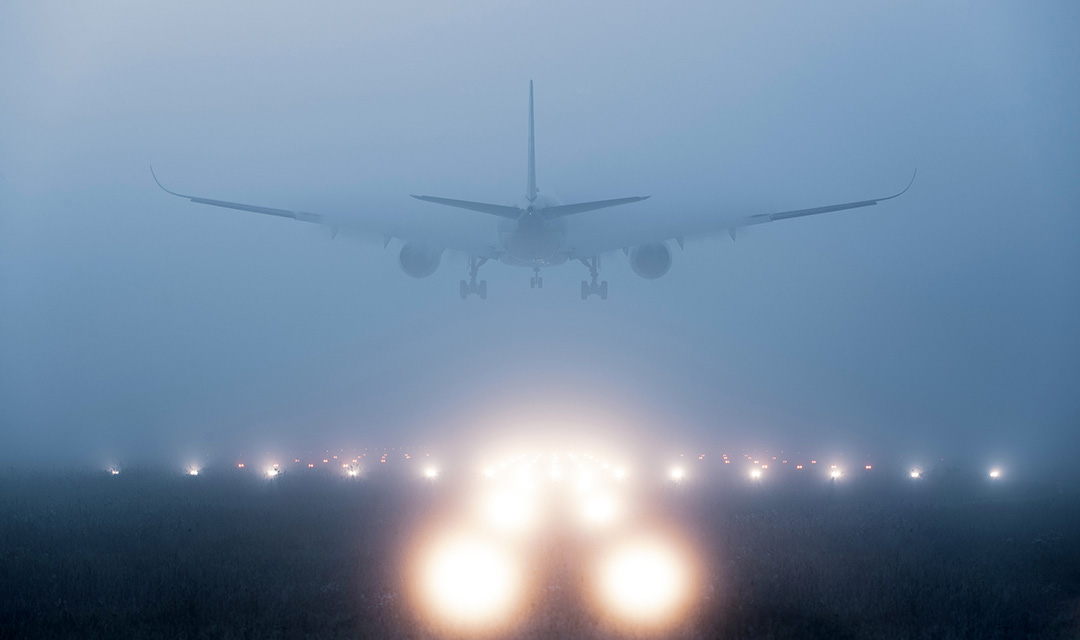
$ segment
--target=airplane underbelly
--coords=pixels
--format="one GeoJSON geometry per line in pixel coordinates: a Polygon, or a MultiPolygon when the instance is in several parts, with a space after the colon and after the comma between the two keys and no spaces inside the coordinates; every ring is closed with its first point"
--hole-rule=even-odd
{"type": "Polygon", "coordinates": [[[558,232],[544,231],[546,232],[508,232],[501,234],[502,243],[506,250],[502,258],[503,263],[519,266],[553,266],[566,262],[566,256],[559,252],[562,241],[562,234],[558,232]]]}

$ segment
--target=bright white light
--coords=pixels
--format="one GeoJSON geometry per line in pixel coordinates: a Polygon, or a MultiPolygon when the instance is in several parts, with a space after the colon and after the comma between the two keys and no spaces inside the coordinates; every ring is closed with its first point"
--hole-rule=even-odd
{"type": "Polygon", "coordinates": [[[272,467],[266,470],[266,472],[268,477],[274,477],[278,475],[279,471],[276,467],[272,467]]]}
{"type": "Polygon", "coordinates": [[[922,472],[918,469],[912,469],[909,474],[911,478],[916,479],[920,477],[922,472]]]}
{"type": "Polygon", "coordinates": [[[434,479],[438,477],[438,470],[434,467],[428,466],[430,467],[425,468],[424,473],[424,477],[430,479],[434,479]]]}
{"type": "Polygon", "coordinates": [[[753,479],[757,479],[761,478],[762,474],[762,470],[754,468],[750,472],[750,477],[753,479]]]}
{"type": "Polygon", "coordinates": [[[350,477],[354,477],[358,476],[359,471],[355,468],[349,468],[347,471],[347,475],[350,477]]]}
{"type": "Polygon", "coordinates": [[[678,482],[685,478],[685,473],[683,469],[679,467],[674,467],[670,472],[670,476],[672,480],[678,482]]]}
{"type": "Polygon", "coordinates": [[[187,473],[191,476],[198,476],[200,470],[197,468],[190,468],[187,473]]]}
{"type": "Polygon", "coordinates": [[[110,471],[111,475],[119,475],[120,473],[120,471],[119,470],[115,468],[112,468],[108,471],[110,471]]]}
{"type": "Polygon", "coordinates": [[[620,467],[621,468],[616,468],[613,472],[615,479],[620,480],[624,479],[626,476],[626,470],[620,467]]]}
{"type": "Polygon", "coordinates": [[[584,501],[583,508],[583,515],[586,522],[592,525],[605,525],[614,521],[618,514],[617,506],[614,500],[609,496],[601,494],[595,494],[590,496],[584,501]]]}
{"type": "Polygon", "coordinates": [[[834,469],[830,471],[830,477],[834,479],[838,479],[841,477],[842,473],[840,469],[834,469]]]}
{"type": "Polygon", "coordinates": [[[493,477],[495,473],[493,469],[489,467],[487,467],[483,470],[483,474],[485,478],[491,478],[493,477]]]}
{"type": "Polygon", "coordinates": [[[996,469],[992,469],[989,473],[989,477],[994,479],[999,478],[1001,474],[1001,470],[994,468],[996,469]]]}
{"type": "Polygon", "coordinates": [[[530,503],[524,496],[512,491],[505,491],[493,494],[484,502],[484,514],[489,523],[500,529],[510,531],[516,531],[526,528],[533,520],[533,510],[530,503]]]}
{"type": "Polygon", "coordinates": [[[511,560],[494,546],[475,539],[461,538],[448,541],[435,549],[423,568],[422,589],[425,598],[435,614],[443,620],[459,625],[482,625],[490,623],[507,614],[516,592],[518,579],[511,560]]]}
{"type": "Polygon", "coordinates": [[[654,542],[634,542],[618,548],[601,567],[601,592],[608,605],[621,617],[638,622],[656,622],[672,612],[684,597],[688,590],[686,570],[679,558],[672,550],[654,542]]]}

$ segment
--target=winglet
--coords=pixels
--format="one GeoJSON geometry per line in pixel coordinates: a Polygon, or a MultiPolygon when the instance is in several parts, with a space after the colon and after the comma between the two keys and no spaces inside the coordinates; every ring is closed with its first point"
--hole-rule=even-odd
{"type": "Polygon", "coordinates": [[[180,194],[165,188],[157,178],[151,163],[150,169],[152,176],[157,186],[167,193],[180,197],[185,198],[190,198],[190,196],[180,194]]]}
{"type": "Polygon", "coordinates": [[[917,167],[913,172],[908,184],[899,192],[893,195],[883,198],[878,199],[879,203],[881,201],[892,199],[900,196],[904,194],[912,185],[917,175],[917,167]]]}

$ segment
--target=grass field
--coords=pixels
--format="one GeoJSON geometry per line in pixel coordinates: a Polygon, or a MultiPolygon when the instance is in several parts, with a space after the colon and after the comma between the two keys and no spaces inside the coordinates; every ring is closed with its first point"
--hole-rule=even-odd
{"type": "MultiPolygon", "coordinates": [[[[695,638],[975,638],[1080,637],[1080,496],[1074,488],[1045,484],[988,483],[982,478],[946,473],[906,483],[901,472],[829,482],[790,475],[759,483],[721,474],[678,486],[662,483],[640,488],[641,520],[678,530],[691,550],[698,577],[689,605],[679,620],[659,631],[623,626],[586,597],[590,559],[602,544],[559,530],[530,539],[525,599],[504,635],[533,638],[661,636],[695,638]]],[[[288,473],[273,479],[228,468],[191,477],[150,469],[131,469],[118,476],[99,473],[4,472],[0,485],[0,638],[113,638],[418,638],[456,635],[416,612],[407,570],[418,539],[431,535],[433,524],[458,508],[460,484],[383,473],[352,480],[325,473],[288,473]]]]}

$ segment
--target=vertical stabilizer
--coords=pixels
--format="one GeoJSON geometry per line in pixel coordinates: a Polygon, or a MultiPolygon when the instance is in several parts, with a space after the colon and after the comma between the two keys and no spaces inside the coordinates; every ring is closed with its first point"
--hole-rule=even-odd
{"type": "Polygon", "coordinates": [[[529,110],[528,133],[528,154],[527,177],[527,199],[530,203],[536,200],[538,191],[536,186],[535,167],[534,119],[533,94],[533,81],[530,79],[529,110]]]}

